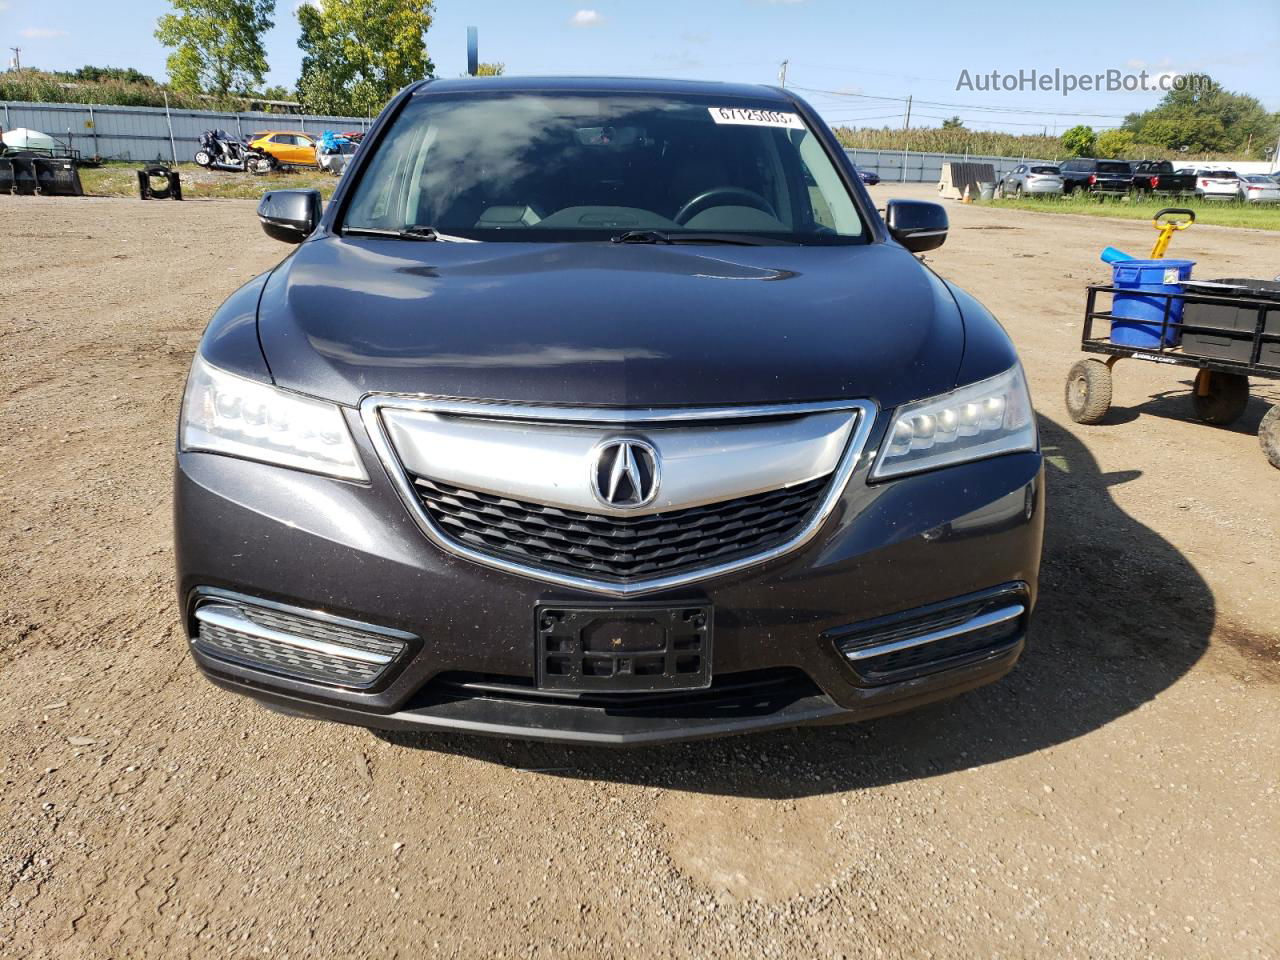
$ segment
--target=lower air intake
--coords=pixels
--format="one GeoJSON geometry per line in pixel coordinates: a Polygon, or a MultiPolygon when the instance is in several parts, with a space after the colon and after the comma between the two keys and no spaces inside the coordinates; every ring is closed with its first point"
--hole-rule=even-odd
{"type": "Polygon", "coordinates": [[[220,599],[200,605],[195,612],[198,630],[192,641],[196,649],[206,656],[300,680],[363,690],[377,684],[407,649],[408,634],[400,637],[333,621],[314,619],[286,611],[220,599]]]}
{"type": "Polygon", "coordinates": [[[1026,584],[1014,584],[832,631],[828,636],[866,684],[897,682],[1004,654],[1024,636],[1030,604],[1026,584]]]}

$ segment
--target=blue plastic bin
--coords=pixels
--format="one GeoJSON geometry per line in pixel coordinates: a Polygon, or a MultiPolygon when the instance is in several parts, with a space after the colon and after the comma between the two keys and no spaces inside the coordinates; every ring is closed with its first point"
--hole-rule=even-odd
{"type": "MultiPolygon", "coordinates": [[[[1161,340],[1161,329],[1167,300],[1163,297],[1116,293],[1113,298],[1111,331],[1110,338],[1112,343],[1126,346],[1159,348],[1161,340]]],[[[1195,261],[1174,259],[1160,259],[1144,260],[1134,259],[1113,263],[1113,287],[1124,289],[1173,294],[1182,293],[1181,282],[1190,278],[1195,261]]],[[[1184,301],[1175,299],[1169,302],[1169,324],[1181,323],[1184,301]]],[[[1181,329],[1171,327],[1165,334],[1165,345],[1175,345],[1180,339],[1181,329]]]]}

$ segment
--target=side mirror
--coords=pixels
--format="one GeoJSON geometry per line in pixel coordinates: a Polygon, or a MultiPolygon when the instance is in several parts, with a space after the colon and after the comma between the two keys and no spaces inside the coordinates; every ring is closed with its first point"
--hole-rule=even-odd
{"type": "Polygon", "coordinates": [[[895,199],[888,202],[885,217],[888,230],[894,239],[913,253],[918,253],[938,248],[945,242],[949,227],[948,217],[945,208],[939,204],[926,201],[895,199]]]}
{"type": "Polygon", "coordinates": [[[289,243],[299,243],[317,227],[321,216],[322,204],[320,192],[314,189],[285,189],[265,192],[256,211],[264,232],[274,239],[289,243]]]}

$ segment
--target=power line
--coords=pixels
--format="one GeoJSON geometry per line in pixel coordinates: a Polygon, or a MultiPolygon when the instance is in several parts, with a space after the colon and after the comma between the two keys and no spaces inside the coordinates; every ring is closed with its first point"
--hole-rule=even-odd
{"type": "MultiPolygon", "coordinates": [[[[998,113],[1042,115],[1061,117],[1091,117],[1107,119],[1124,119],[1126,115],[1119,115],[1085,112],[1046,110],[1037,108],[1001,106],[986,104],[968,104],[940,101],[931,101],[916,99],[914,103],[929,106],[998,113]]],[[[892,97],[804,87],[793,84],[792,89],[835,97],[900,102],[905,103],[912,97],[892,97]]]]}
{"type": "Polygon", "coordinates": [[[897,113],[874,116],[866,116],[846,118],[829,119],[827,122],[832,124],[849,123],[861,123],[884,119],[898,119],[901,115],[897,113]]]}

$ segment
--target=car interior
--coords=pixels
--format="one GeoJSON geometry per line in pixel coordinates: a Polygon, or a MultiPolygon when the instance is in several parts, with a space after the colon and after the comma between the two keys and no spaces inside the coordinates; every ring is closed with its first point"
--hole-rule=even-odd
{"type": "Polygon", "coordinates": [[[716,124],[704,106],[664,107],[618,112],[601,118],[563,114],[550,123],[542,117],[525,129],[514,123],[504,137],[475,135],[475,118],[448,111],[403,133],[378,154],[394,165],[391,178],[375,168],[365,175],[373,184],[358,191],[348,225],[372,218],[377,223],[428,224],[442,230],[640,230],[801,234],[817,237],[859,236],[862,225],[820,144],[807,130],[782,127],[716,124]],[[826,197],[841,191],[848,210],[834,208],[826,197]]]}

